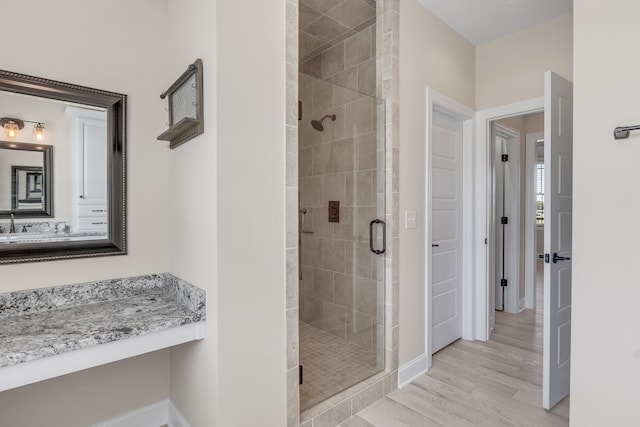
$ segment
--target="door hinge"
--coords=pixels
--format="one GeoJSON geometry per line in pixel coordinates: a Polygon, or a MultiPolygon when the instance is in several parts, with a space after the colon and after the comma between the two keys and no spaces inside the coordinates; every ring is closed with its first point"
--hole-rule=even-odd
{"type": "Polygon", "coordinates": [[[301,365],[299,365],[299,385],[302,385],[303,383],[303,366],[301,365]]]}
{"type": "Polygon", "coordinates": [[[501,224],[504,225],[508,224],[508,217],[504,216],[506,217],[501,217],[501,224]]]}
{"type": "Polygon", "coordinates": [[[502,278],[500,283],[502,287],[507,287],[508,282],[507,279],[502,278]]]}
{"type": "Polygon", "coordinates": [[[508,162],[508,156],[509,158],[508,154],[502,154],[501,157],[501,161],[504,162],[508,162]]]}
{"type": "Polygon", "coordinates": [[[298,119],[299,121],[302,120],[302,103],[299,99],[298,104],[298,119]]]}
{"type": "Polygon", "coordinates": [[[550,263],[550,257],[548,253],[545,253],[544,256],[544,262],[548,264],[550,263]]]}

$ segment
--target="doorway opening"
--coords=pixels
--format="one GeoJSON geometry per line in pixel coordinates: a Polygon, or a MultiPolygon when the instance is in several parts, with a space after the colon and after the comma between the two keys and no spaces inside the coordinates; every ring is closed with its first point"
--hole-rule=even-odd
{"type": "Polygon", "coordinates": [[[544,112],[538,111],[490,121],[491,192],[489,234],[493,243],[490,247],[489,266],[490,302],[493,308],[490,312],[491,338],[542,355],[543,283],[543,265],[538,262],[538,254],[542,253],[544,247],[536,247],[544,242],[536,237],[543,232],[544,216],[544,182],[539,181],[544,177],[544,153],[543,148],[544,122],[544,112]]]}
{"type": "MultiPolygon", "coordinates": [[[[571,288],[572,150],[572,84],[554,73],[548,71],[545,75],[545,97],[478,112],[479,181],[487,183],[478,189],[477,238],[488,236],[477,264],[477,311],[479,315],[476,339],[487,340],[500,332],[497,327],[502,320],[519,312],[494,312],[496,285],[503,285],[496,275],[496,205],[496,174],[495,161],[496,133],[491,131],[496,121],[525,120],[517,116],[544,111],[544,118],[538,121],[543,124],[544,138],[537,138],[534,131],[522,139],[530,144],[521,153],[521,170],[530,172],[521,182],[520,198],[517,202],[523,210],[519,217],[526,227],[510,231],[522,236],[521,241],[526,247],[520,249],[521,258],[504,261],[520,264],[520,274],[510,292],[516,295],[517,308],[529,306],[532,313],[542,313],[542,331],[528,331],[538,339],[542,336],[542,407],[551,409],[569,394],[570,360],[571,288]],[[536,203],[542,206],[544,227],[544,302],[535,300],[535,276],[537,255],[535,247],[538,217],[536,203]],[[544,167],[535,166],[535,144],[544,139],[544,167]],[[535,189],[535,170],[543,173],[544,187],[535,189]],[[536,305],[544,309],[533,311],[536,305]],[[483,225],[487,234],[482,237],[483,225]]],[[[534,350],[540,344],[535,342],[534,350]]]]}

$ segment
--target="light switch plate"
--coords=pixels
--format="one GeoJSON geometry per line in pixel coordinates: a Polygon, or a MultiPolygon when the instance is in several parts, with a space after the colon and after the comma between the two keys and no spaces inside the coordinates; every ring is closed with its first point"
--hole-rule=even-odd
{"type": "Polygon", "coordinates": [[[410,229],[416,229],[417,227],[417,216],[416,211],[406,211],[405,214],[405,229],[409,230],[410,229]]]}

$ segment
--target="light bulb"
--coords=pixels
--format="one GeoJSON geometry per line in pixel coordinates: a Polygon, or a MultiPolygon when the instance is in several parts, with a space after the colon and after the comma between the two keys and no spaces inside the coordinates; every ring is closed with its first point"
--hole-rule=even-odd
{"type": "Polygon", "coordinates": [[[43,141],[45,136],[44,133],[44,124],[42,123],[37,123],[34,125],[33,134],[33,139],[37,141],[43,141]]]}
{"type": "Polygon", "coordinates": [[[13,140],[17,138],[18,128],[19,130],[17,123],[13,121],[8,121],[5,125],[4,127],[5,131],[5,138],[9,140],[13,140]]]}

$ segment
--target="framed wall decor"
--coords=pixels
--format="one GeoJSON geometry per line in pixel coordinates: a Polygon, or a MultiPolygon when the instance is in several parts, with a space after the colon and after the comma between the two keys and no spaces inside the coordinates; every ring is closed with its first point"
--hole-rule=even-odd
{"type": "Polygon", "coordinates": [[[160,96],[161,99],[167,99],[167,109],[169,116],[168,125],[170,128],[157,137],[158,140],[169,141],[171,150],[172,149],[203,133],[204,129],[203,108],[203,78],[202,63],[201,59],[197,59],[194,63],[190,64],[185,72],[164,92],[160,96]]]}

